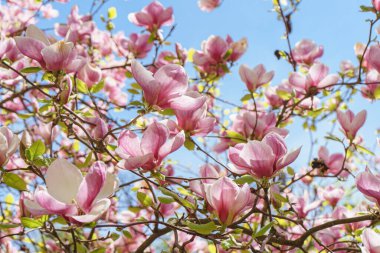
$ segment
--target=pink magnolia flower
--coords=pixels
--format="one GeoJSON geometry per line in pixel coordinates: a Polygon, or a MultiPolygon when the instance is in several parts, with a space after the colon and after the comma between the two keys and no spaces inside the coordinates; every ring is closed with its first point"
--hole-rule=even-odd
{"type": "Polygon", "coordinates": [[[120,135],[118,139],[118,147],[115,152],[124,160],[119,162],[119,165],[124,168],[130,170],[140,167],[146,170],[152,170],[160,166],[163,160],[166,156],[180,148],[183,144],[185,140],[185,135],[182,131],[170,137],[170,132],[168,127],[162,123],[157,122],[153,122],[145,130],[141,139],[133,132],[129,130],[124,130],[120,135]]]}
{"type": "Polygon", "coordinates": [[[19,57],[20,59],[20,52],[17,47],[14,39],[12,38],[5,38],[7,39],[0,40],[0,59],[4,57],[5,57],[11,60],[12,61],[16,61],[19,57]]]}
{"type": "Polygon", "coordinates": [[[296,213],[297,217],[302,218],[300,219],[306,218],[309,212],[317,208],[321,203],[321,201],[317,200],[311,203],[309,203],[309,195],[308,191],[304,191],[304,192],[303,196],[297,197],[293,195],[291,195],[291,201],[293,205],[292,205],[296,213]]]}
{"type": "Polygon", "coordinates": [[[372,174],[370,171],[366,171],[361,173],[356,177],[356,185],[359,191],[364,194],[366,198],[373,202],[377,203],[378,206],[380,206],[380,176],[372,174]]]}
{"type": "Polygon", "coordinates": [[[78,72],[78,78],[87,84],[87,85],[90,89],[94,84],[96,84],[101,80],[102,74],[101,69],[88,61],[83,65],[83,66],[78,72]]]}
{"type": "Polygon", "coordinates": [[[325,88],[338,82],[340,76],[336,74],[328,74],[329,68],[325,65],[321,63],[316,63],[311,66],[307,75],[303,75],[299,73],[295,72],[291,73],[289,79],[289,83],[298,91],[303,93],[307,93],[311,92],[312,94],[321,89],[325,88]]]}
{"type": "Polygon", "coordinates": [[[135,79],[142,88],[145,100],[150,106],[154,106],[162,109],[169,108],[180,110],[194,110],[200,107],[204,104],[206,97],[202,96],[194,98],[185,94],[188,89],[188,77],[183,67],[176,64],[169,64],[159,68],[154,75],[143,67],[138,61],[132,61],[132,74],[135,79]]]}
{"type": "Polygon", "coordinates": [[[190,189],[194,192],[200,196],[205,198],[205,186],[206,184],[210,184],[214,182],[219,178],[225,175],[223,171],[222,172],[218,166],[210,164],[206,164],[200,167],[199,176],[199,177],[203,179],[198,180],[194,180],[190,181],[190,189]]]}
{"type": "Polygon", "coordinates": [[[299,155],[301,147],[291,152],[288,152],[284,139],[278,133],[270,132],[260,141],[255,140],[244,143],[237,144],[235,147],[231,147],[228,154],[229,158],[234,165],[233,169],[236,174],[250,174],[257,178],[271,178],[279,171],[286,166],[292,163],[299,155]]]}
{"type": "Polygon", "coordinates": [[[117,179],[113,174],[107,173],[106,165],[100,161],[94,163],[85,177],[83,177],[79,169],[64,159],[56,159],[48,168],[46,174],[46,188],[42,186],[37,187],[32,198],[24,198],[24,205],[29,212],[34,216],[38,216],[44,214],[52,214],[61,215],[69,220],[81,223],[88,223],[97,220],[107,211],[111,204],[109,197],[113,195],[117,187],[117,179]]]}
{"type": "Polygon", "coordinates": [[[376,70],[374,69],[370,69],[366,74],[366,81],[365,79],[366,85],[361,88],[361,92],[363,96],[364,97],[370,99],[376,99],[376,92],[379,88],[380,86],[380,73],[376,70]]]}
{"type": "Polygon", "coordinates": [[[120,46],[126,51],[132,54],[136,59],[140,59],[145,58],[152,48],[153,47],[153,43],[149,41],[150,35],[146,33],[142,34],[133,33],[128,37],[130,38],[125,39],[125,38],[120,41],[120,46]]]}
{"type": "Polygon", "coordinates": [[[104,120],[99,117],[95,117],[97,118],[92,118],[90,121],[95,124],[95,125],[91,131],[91,136],[96,140],[103,140],[106,135],[108,132],[108,125],[104,120]]]}
{"type": "Polygon", "coordinates": [[[161,3],[157,1],[153,1],[153,2],[146,6],[139,12],[134,13],[130,13],[128,16],[129,21],[138,26],[146,27],[150,31],[154,31],[158,30],[161,26],[166,25],[171,25],[174,20],[172,7],[166,8],[166,10],[161,3]]]}
{"type": "Polygon", "coordinates": [[[366,110],[364,110],[360,111],[356,116],[351,110],[347,110],[346,112],[341,112],[343,111],[339,110],[337,112],[337,118],[345,134],[348,139],[353,140],[355,137],[358,131],[364,124],[366,120],[366,116],[367,114],[366,110]]]}
{"type": "Polygon", "coordinates": [[[322,146],[321,146],[318,152],[318,156],[320,160],[321,159],[328,168],[328,173],[335,174],[339,173],[341,171],[344,161],[344,155],[340,153],[335,153],[330,155],[328,150],[326,147],[322,146]]]}
{"type": "Polygon", "coordinates": [[[221,222],[226,225],[230,224],[240,215],[245,211],[252,208],[253,201],[253,197],[251,193],[249,185],[245,184],[240,188],[231,178],[223,177],[210,184],[205,184],[205,190],[207,203],[211,206],[221,222]]]}
{"type": "Polygon", "coordinates": [[[377,45],[372,45],[366,52],[364,58],[365,59],[367,63],[367,67],[370,69],[374,69],[380,72],[380,59],[379,61],[380,53],[380,45],[375,44],[377,45]]]}
{"type": "Polygon", "coordinates": [[[305,39],[296,43],[296,44],[292,51],[292,56],[295,61],[300,64],[304,64],[311,65],[315,62],[316,59],[321,57],[322,56],[324,51],[323,46],[318,46],[315,42],[310,40],[305,39]]]}
{"type": "Polygon", "coordinates": [[[212,11],[216,8],[221,4],[221,0],[199,0],[198,3],[199,8],[203,11],[207,12],[211,12],[212,11]]]}
{"type": "Polygon", "coordinates": [[[72,42],[63,41],[59,41],[51,44],[49,40],[43,32],[34,25],[31,25],[27,28],[25,37],[21,37],[19,36],[15,37],[16,44],[21,53],[28,57],[37,61],[44,68],[50,71],[55,71],[64,70],[67,72],[72,72],[78,69],[79,66],[81,66],[81,60],[76,59],[77,54],[72,42]]]}
{"type": "MultiPolygon", "coordinates": [[[[362,252],[365,253],[376,253],[380,252],[380,235],[373,230],[369,228],[367,228],[363,230],[361,237],[364,247],[362,247],[362,252]]],[[[379,10],[380,8],[380,0],[379,2],[379,10]]]]}
{"type": "Polygon", "coordinates": [[[265,84],[270,82],[272,79],[274,75],[274,71],[266,72],[264,65],[260,64],[253,68],[254,69],[248,69],[250,68],[246,65],[244,64],[240,66],[239,70],[239,74],[241,79],[246,85],[248,90],[253,92],[254,91],[258,88],[265,84]]]}
{"type": "Polygon", "coordinates": [[[345,192],[343,188],[341,187],[335,187],[330,185],[325,188],[326,189],[320,188],[319,189],[318,194],[320,198],[320,199],[325,200],[332,206],[335,207],[336,205],[339,201],[344,195],[345,192]]]}
{"type": "Polygon", "coordinates": [[[12,156],[16,151],[19,145],[20,141],[17,135],[15,135],[9,128],[2,126],[4,127],[0,127],[0,167],[5,166],[9,160],[10,156],[12,156]]]}
{"type": "Polygon", "coordinates": [[[229,50],[231,50],[231,53],[229,57],[227,57],[227,60],[233,62],[237,61],[246,51],[248,46],[248,42],[246,38],[243,38],[237,41],[233,41],[232,37],[228,35],[227,34],[226,41],[229,47],[229,50]]]}
{"type": "Polygon", "coordinates": [[[378,0],[372,0],[372,3],[374,7],[377,11],[380,11],[380,1],[378,0]]]}
{"type": "MultiPolygon", "coordinates": [[[[207,117],[207,112],[208,106],[206,100],[205,100],[202,106],[194,110],[175,110],[175,114],[177,119],[179,128],[195,136],[205,136],[213,130],[215,125],[216,119],[212,117],[207,117]]],[[[197,98],[201,96],[198,92],[188,92],[188,96],[192,97],[197,98]]]]}

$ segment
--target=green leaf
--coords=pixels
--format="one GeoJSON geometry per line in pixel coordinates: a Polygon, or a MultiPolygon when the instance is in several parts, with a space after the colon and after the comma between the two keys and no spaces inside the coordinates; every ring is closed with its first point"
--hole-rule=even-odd
{"type": "Polygon", "coordinates": [[[325,136],[326,139],[328,139],[339,142],[341,142],[343,141],[338,138],[338,137],[331,135],[325,136]]]}
{"type": "Polygon", "coordinates": [[[227,133],[227,137],[228,137],[233,141],[237,143],[242,143],[246,142],[245,137],[239,133],[229,130],[227,130],[226,133],[227,133]]]}
{"type": "Polygon", "coordinates": [[[84,163],[79,165],[78,167],[80,168],[84,168],[88,167],[91,161],[93,153],[92,152],[91,150],[90,152],[87,156],[84,163]]]}
{"type": "Polygon", "coordinates": [[[194,150],[195,146],[195,144],[189,139],[187,137],[184,143],[185,148],[186,148],[191,151],[194,150]]]}
{"type": "Polygon", "coordinates": [[[168,204],[173,203],[171,202],[175,202],[175,200],[171,197],[169,197],[159,196],[158,199],[161,203],[168,204]]]}
{"type": "Polygon", "coordinates": [[[190,209],[195,209],[195,208],[194,204],[179,196],[175,193],[168,190],[162,187],[158,187],[159,190],[165,195],[170,196],[185,207],[186,207],[190,209]]]}
{"type": "Polygon", "coordinates": [[[114,233],[113,232],[110,236],[112,240],[116,241],[118,238],[119,240],[120,234],[114,233]]]}
{"type": "Polygon", "coordinates": [[[235,182],[236,183],[241,185],[246,183],[249,184],[250,184],[256,181],[251,175],[245,175],[241,176],[241,177],[234,180],[235,182]]]}
{"type": "Polygon", "coordinates": [[[15,228],[20,226],[20,224],[3,223],[0,223],[0,229],[4,229],[15,228]]]}
{"type": "Polygon", "coordinates": [[[196,224],[189,222],[184,223],[192,230],[198,233],[203,235],[207,235],[211,234],[211,232],[217,229],[217,227],[214,222],[211,221],[211,222],[204,224],[196,224]]]}
{"type": "Polygon", "coordinates": [[[100,91],[104,88],[105,84],[104,80],[102,80],[96,84],[93,86],[92,86],[90,91],[92,92],[90,93],[96,93],[100,91]]]}
{"type": "Polygon", "coordinates": [[[369,154],[370,155],[375,156],[375,154],[369,150],[364,147],[360,145],[355,145],[356,149],[360,152],[365,154],[369,154]]]}
{"type": "Polygon", "coordinates": [[[32,161],[38,156],[40,156],[44,154],[46,149],[45,144],[41,141],[43,140],[38,140],[32,144],[30,148],[27,149],[28,156],[27,154],[28,159],[32,161]]]}
{"type": "Polygon", "coordinates": [[[24,114],[18,113],[20,114],[17,114],[20,119],[27,119],[33,116],[35,114],[31,113],[28,113],[24,114]]]}
{"type": "Polygon", "coordinates": [[[251,237],[254,238],[259,237],[265,235],[266,232],[273,226],[275,222],[273,221],[269,223],[263,227],[256,233],[251,237]]]}
{"type": "Polygon", "coordinates": [[[139,93],[139,91],[134,89],[128,89],[127,91],[132,94],[138,95],[139,93]]]}
{"type": "Polygon", "coordinates": [[[239,100],[243,101],[241,102],[248,101],[252,98],[251,94],[247,94],[245,95],[239,100]]]}
{"type": "Polygon", "coordinates": [[[142,205],[146,207],[154,206],[153,205],[153,201],[150,196],[144,193],[139,191],[138,193],[137,191],[137,198],[142,205]]]}
{"type": "Polygon", "coordinates": [[[281,99],[286,100],[290,100],[288,99],[292,98],[292,94],[286,91],[277,89],[276,92],[276,93],[281,99]]]}
{"type": "Polygon", "coordinates": [[[130,239],[132,238],[132,237],[131,233],[127,230],[123,230],[123,232],[122,232],[124,236],[130,239]]]}
{"type": "Polygon", "coordinates": [[[91,253],[103,253],[107,250],[104,248],[99,248],[97,249],[96,249],[90,252],[91,253]]]}
{"type": "Polygon", "coordinates": [[[32,73],[36,73],[42,70],[41,69],[40,67],[28,67],[23,69],[19,72],[23,73],[27,73],[28,74],[32,73]]]}
{"type": "Polygon", "coordinates": [[[85,94],[88,94],[88,88],[86,83],[85,83],[81,80],[77,78],[76,81],[76,86],[78,91],[85,94]]]}
{"type": "Polygon", "coordinates": [[[40,221],[32,218],[26,217],[21,217],[21,222],[24,227],[31,228],[38,228],[43,226],[43,223],[40,221]]]}
{"type": "Polygon", "coordinates": [[[109,19],[111,20],[116,18],[117,16],[117,9],[114,7],[110,7],[108,10],[108,19],[109,19]]]}
{"type": "Polygon", "coordinates": [[[21,191],[25,191],[27,189],[27,185],[21,177],[16,174],[10,173],[4,173],[2,181],[8,186],[21,191]]]}
{"type": "Polygon", "coordinates": [[[287,171],[290,176],[294,176],[295,174],[294,170],[290,167],[287,167],[287,171]]]}
{"type": "Polygon", "coordinates": [[[376,12],[374,8],[373,7],[361,5],[360,8],[362,13],[363,12],[376,12]]]}
{"type": "Polygon", "coordinates": [[[288,202],[286,198],[283,196],[277,193],[272,193],[276,201],[285,203],[288,202]]]}

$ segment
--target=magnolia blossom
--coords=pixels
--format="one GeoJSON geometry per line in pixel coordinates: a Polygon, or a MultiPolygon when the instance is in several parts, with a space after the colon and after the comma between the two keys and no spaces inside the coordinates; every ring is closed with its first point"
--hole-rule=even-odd
{"type": "Polygon", "coordinates": [[[380,45],[376,44],[377,45],[372,45],[366,52],[364,58],[366,61],[367,65],[369,69],[374,69],[380,72],[380,59],[379,61],[380,53],[380,45]]]}
{"type": "Polygon", "coordinates": [[[344,189],[341,187],[335,187],[330,185],[325,188],[326,189],[320,188],[318,190],[318,194],[320,198],[327,201],[330,205],[335,207],[336,205],[339,201],[344,195],[344,189]]]}
{"type": "Polygon", "coordinates": [[[138,26],[146,27],[149,31],[154,31],[158,29],[164,25],[171,25],[174,20],[172,7],[170,7],[165,9],[161,3],[157,1],[153,1],[153,2],[146,6],[139,12],[134,13],[130,13],[128,16],[129,21],[138,26]]]}
{"type": "Polygon", "coordinates": [[[91,88],[94,84],[98,83],[101,79],[102,75],[101,69],[88,61],[87,61],[79,71],[78,74],[78,78],[85,82],[88,87],[91,88]]]}
{"type": "Polygon", "coordinates": [[[64,70],[67,72],[71,72],[75,71],[80,68],[83,64],[80,58],[77,59],[77,55],[76,51],[72,42],[64,41],[59,41],[52,44],[43,32],[34,25],[30,25],[26,30],[26,37],[21,37],[19,36],[15,37],[16,44],[21,53],[28,57],[37,61],[44,68],[50,71],[55,71],[64,70]]]}
{"type": "Polygon", "coordinates": [[[372,3],[374,7],[377,11],[380,11],[380,0],[372,0],[372,3]]]}
{"type": "MultiPolygon", "coordinates": [[[[177,118],[179,128],[185,131],[190,133],[190,135],[199,136],[204,136],[213,130],[215,125],[216,119],[213,117],[207,117],[207,110],[208,106],[206,100],[202,106],[194,110],[175,110],[175,114],[177,118]]],[[[188,96],[192,97],[197,98],[201,96],[198,92],[188,92],[188,96]]]]}
{"type": "Polygon", "coordinates": [[[341,112],[343,111],[339,110],[337,112],[337,117],[340,124],[345,134],[348,139],[353,140],[355,137],[358,131],[364,124],[366,120],[366,116],[367,114],[366,110],[364,110],[360,111],[356,116],[351,110],[347,110],[346,112],[341,112]]]}
{"type": "Polygon", "coordinates": [[[97,220],[107,211],[111,204],[109,197],[113,195],[117,187],[118,183],[116,178],[113,174],[107,173],[106,165],[100,161],[94,163],[84,178],[79,169],[64,159],[56,159],[48,168],[46,174],[46,188],[38,185],[35,191],[33,197],[24,197],[23,204],[28,211],[34,216],[46,214],[52,214],[61,215],[71,221],[82,223],[88,223],[97,220]]]}
{"type": "Polygon", "coordinates": [[[214,10],[216,8],[221,4],[221,0],[199,0],[198,3],[199,8],[203,11],[210,12],[214,10]]]}
{"type": "Polygon", "coordinates": [[[266,72],[264,65],[260,64],[253,68],[254,69],[248,69],[250,68],[246,65],[244,64],[240,66],[239,70],[239,74],[241,79],[246,85],[249,91],[254,91],[261,86],[268,83],[272,80],[274,75],[274,71],[266,72]]]}
{"type": "Polygon", "coordinates": [[[320,89],[325,88],[338,82],[340,76],[336,74],[328,74],[329,68],[325,65],[321,63],[314,63],[306,76],[296,72],[292,73],[289,78],[289,82],[297,91],[305,93],[311,92],[313,93],[320,89]]]}
{"type": "MultiPolygon", "coordinates": [[[[380,252],[380,235],[373,230],[369,228],[367,228],[363,230],[361,237],[364,247],[360,248],[362,249],[362,253],[376,253],[380,252]]],[[[379,10],[380,8],[380,1],[379,3],[379,10]]]]}
{"type": "Polygon", "coordinates": [[[226,40],[225,40],[219,36],[211,35],[208,39],[202,42],[202,51],[196,51],[193,56],[193,62],[197,67],[200,71],[205,72],[210,74],[215,73],[219,75],[225,74],[227,66],[226,63],[229,62],[233,62],[239,59],[245,52],[247,48],[247,40],[244,38],[238,41],[234,42],[230,36],[227,36],[226,40]]]}
{"type": "Polygon", "coordinates": [[[372,174],[370,171],[366,171],[361,173],[356,177],[356,185],[359,191],[363,193],[367,199],[368,199],[373,202],[377,203],[378,206],[380,206],[380,176],[372,174]]]}
{"type": "Polygon", "coordinates": [[[344,162],[344,155],[340,153],[335,153],[330,155],[328,150],[326,147],[322,146],[319,150],[318,152],[318,156],[324,163],[327,166],[328,170],[327,172],[332,174],[336,174],[340,172],[341,172],[344,162]]]}
{"type": "Polygon", "coordinates": [[[123,160],[118,163],[120,167],[130,170],[141,167],[145,170],[152,170],[160,166],[163,160],[166,156],[180,148],[184,144],[185,138],[183,131],[180,132],[171,136],[169,128],[162,123],[157,122],[153,122],[145,130],[141,139],[132,131],[128,130],[124,130],[120,135],[118,139],[118,147],[116,152],[123,160]]]}
{"type": "Polygon", "coordinates": [[[309,65],[313,64],[316,59],[321,57],[322,56],[324,51],[323,46],[318,46],[315,42],[310,40],[305,39],[296,43],[296,44],[291,53],[292,53],[292,57],[297,63],[301,64],[305,64],[309,65]]]}
{"type": "Polygon", "coordinates": [[[149,42],[150,35],[146,33],[142,34],[132,33],[127,39],[123,38],[120,42],[120,46],[126,51],[132,54],[135,58],[140,59],[145,58],[153,46],[153,42],[149,42]]]}
{"type": "Polygon", "coordinates": [[[15,153],[19,145],[20,141],[17,135],[14,134],[11,130],[6,127],[2,126],[4,127],[0,127],[0,166],[5,166],[8,162],[9,158],[15,153]]]}
{"type": "Polygon", "coordinates": [[[253,197],[251,193],[250,188],[248,184],[244,184],[243,187],[239,187],[231,178],[223,177],[210,184],[205,184],[205,191],[207,203],[211,206],[214,212],[218,217],[221,222],[226,225],[230,224],[241,214],[248,209],[252,208],[253,201],[253,197]]]}
{"type": "Polygon", "coordinates": [[[197,194],[202,197],[205,197],[205,185],[207,184],[211,184],[216,181],[219,177],[226,175],[223,171],[222,172],[218,166],[210,164],[206,164],[200,167],[199,176],[203,179],[198,180],[194,180],[190,181],[190,189],[197,194]]]}
{"type": "Polygon", "coordinates": [[[309,202],[309,193],[306,191],[305,190],[303,196],[297,197],[293,195],[291,195],[291,200],[292,206],[294,209],[297,215],[297,217],[302,218],[300,219],[306,218],[309,212],[317,208],[321,203],[321,201],[317,200],[310,203],[309,202]]]}
{"type": "Polygon", "coordinates": [[[143,90],[145,100],[148,104],[162,109],[169,108],[181,110],[193,110],[197,109],[203,105],[207,97],[202,96],[194,97],[185,95],[188,89],[188,77],[183,67],[176,64],[170,64],[160,67],[154,75],[143,67],[138,61],[132,61],[132,72],[133,76],[143,90]]]}
{"type": "Polygon", "coordinates": [[[234,166],[233,169],[236,174],[250,174],[255,177],[260,178],[271,178],[280,170],[294,161],[300,153],[301,147],[291,152],[288,152],[286,145],[282,137],[278,133],[271,132],[264,137],[261,141],[254,140],[247,143],[242,143],[238,144],[234,147],[230,147],[228,155],[234,166]]]}

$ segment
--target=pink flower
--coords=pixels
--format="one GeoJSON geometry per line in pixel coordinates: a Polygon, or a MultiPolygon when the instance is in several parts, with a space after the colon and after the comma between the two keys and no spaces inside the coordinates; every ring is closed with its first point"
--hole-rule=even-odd
{"type": "Polygon", "coordinates": [[[379,45],[375,44],[377,45],[372,45],[366,52],[364,58],[366,60],[368,68],[370,69],[374,69],[380,72],[380,59],[379,61],[380,53],[380,45],[379,45]]]}
{"type": "Polygon", "coordinates": [[[123,49],[131,53],[135,58],[139,59],[145,58],[146,56],[150,51],[153,46],[153,42],[149,42],[150,35],[148,34],[142,34],[132,33],[129,37],[129,38],[121,40],[120,45],[123,49]]]}
{"type": "Polygon", "coordinates": [[[364,110],[360,111],[356,116],[351,110],[347,110],[346,112],[341,112],[343,111],[339,110],[337,112],[337,117],[340,124],[345,134],[348,139],[353,140],[355,137],[358,131],[364,124],[366,120],[366,116],[367,114],[366,110],[364,110]]]}
{"type": "Polygon", "coordinates": [[[207,12],[211,12],[212,11],[216,8],[221,4],[221,0],[199,0],[198,3],[199,8],[203,11],[207,12]]]}
{"type": "Polygon", "coordinates": [[[305,39],[296,43],[295,47],[292,51],[292,56],[295,61],[300,64],[303,64],[312,65],[316,59],[321,57],[322,56],[324,51],[323,46],[318,46],[315,42],[310,40],[305,39]]]}
{"type": "Polygon", "coordinates": [[[194,180],[190,181],[190,189],[194,192],[200,196],[205,198],[205,185],[207,184],[211,184],[217,180],[219,178],[225,174],[224,172],[220,171],[220,169],[218,166],[210,164],[206,164],[202,166],[201,167],[199,173],[200,180],[194,180]]]}
{"type": "Polygon", "coordinates": [[[272,79],[274,75],[274,71],[266,72],[264,65],[260,64],[253,68],[254,69],[248,69],[250,68],[246,65],[244,64],[240,66],[239,70],[239,74],[241,79],[246,85],[248,90],[253,92],[254,91],[258,88],[265,84],[270,82],[272,79]]]}
{"type": "Polygon", "coordinates": [[[154,31],[158,30],[161,26],[166,25],[171,25],[174,20],[172,7],[167,8],[165,9],[161,3],[157,1],[154,1],[145,7],[139,12],[134,13],[130,13],[128,16],[129,21],[138,26],[146,27],[150,31],[154,31]]]}
{"type": "Polygon", "coordinates": [[[9,158],[15,153],[19,145],[20,141],[17,135],[15,135],[9,128],[2,126],[4,127],[0,127],[0,167],[5,166],[8,162],[9,158]]]}
{"type": "Polygon", "coordinates": [[[374,7],[377,11],[380,11],[380,0],[372,0],[372,3],[374,7]]]}
{"type": "MultiPolygon", "coordinates": [[[[365,253],[376,253],[380,252],[380,235],[373,230],[369,228],[367,228],[363,230],[361,237],[364,247],[362,247],[362,252],[365,253]]],[[[379,10],[380,8],[380,1],[378,1],[379,3],[379,10]]]]}
{"type": "Polygon", "coordinates": [[[234,62],[238,60],[246,51],[248,46],[248,42],[246,38],[243,38],[237,41],[233,41],[232,37],[231,37],[228,35],[227,34],[226,41],[229,47],[229,50],[231,50],[231,55],[228,57],[227,58],[228,61],[234,62]]]}
{"type": "Polygon", "coordinates": [[[16,61],[21,56],[20,52],[17,47],[14,39],[12,38],[8,38],[0,40],[0,59],[4,57],[8,58],[12,61],[16,61]]]}
{"type": "Polygon", "coordinates": [[[182,131],[170,137],[170,132],[168,127],[162,123],[154,122],[148,126],[144,132],[141,141],[135,133],[129,130],[126,130],[121,133],[118,139],[118,147],[115,152],[123,159],[119,164],[123,168],[130,170],[140,167],[145,170],[152,170],[160,166],[163,160],[166,156],[180,148],[183,144],[185,140],[185,135],[182,131]]]}
{"type": "Polygon", "coordinates": [[[247,143],[241,143],[229,149],[229,158],[235,167],[233,169],[236,174],[250,174],[257,178],[271,178],[280,170],[294,161],[300,153],[301,147],[293,151],[288,153],[286,145],[282,137],[278,133],[271,132],[264,137],[261,141],[254,140],[247,143]]]}
{"type": "Polygon", "coordinates": [[[335,174],[339,173],[341,171],[344,161],[344,155],[340,153],[335,153],[330,155],[328,150],[326,147],[322,146],[321,146],[318,152],[318,156],[320,160],[321,159],[328,168],[328,173],[335,174]]]}
{"type": "Polygon", "coordinates": [[[78,78],[87,84],[87,85],[90,89],[94,84],[96,84],[101,80],[102,74],[101,69],[88,61],[87,61],[79,71],[78,74],[78,78]]]}
{"type": "Polygon", "coordinates": [[[66,72],[70,72],[75,71],[80,64],[76,58],[77,54],[72,42],[63,41],[59,41],[52,44],[50,42],[44,33],[34,25],[31,25],[27,28],[25,37],[21,37],[19,36],[15,37],[16,44],[21,53],[28,57],[37,61],[45,69],[50,71],[54,71],[65,70],[66,72]]]}
{"type": "MultiPolygon", "coordinates": [[[[212,117],[207,117],[207,108],[208,108],[206,100],[205,100],[202,106],[196,109],[192,110],[175,110],[175,114],[177,118],[179,128],[187,132],[191,135],[198,136],[205,136],[213,130],[215,125],[216,119],[212,117]]],[[[188,92],[187,95],[194,98],[198,98],[202,96],[197,92],[188,92]]]]}
{"type": "Polygon", "coordinates": [[[96,125],[95,126],[91,131],[91,136],[96,140],[103,140],[106,135],[108,132],[108,124],[102,119],[98,117],[94,118],[92,118],[91,121],[92,122],[96,125]]]}
{"type": "Polygon", "coordinates": [[[344,189],[341,187],[335,187],[330,185],[325,188],[326,189],[320,188],[319,189],[318,194],[322,200],[326,200],[331,206],[335,207],[336,205],[339,201],[344,195],[344,189]]]}
{"type": "Polygon", "coordinates": [[[321,63],[314,63],[306,76],[296,72],[292,72],[289,78],[289,82],[296,90],[300,92],[307,93],[311,92],[312,94],[321,89],[325,88],[338,82],[339,78],[338,74],[328,74],[329,68],[325,65],[321,63]]]}
{"type": "Polygon", "coordinates": [[[243,187],[239,187],[231,178],[223,177],[210,184],[205,185],[205,190],[207,203],[211,206],[221,222],[226,225],[230,224],[240,215],[245,211],[251,208],[253,203],[253,198],[248,184],[244,184],[243,187]]]}
{"type": "Polygon", "coordinates": [[[181,110],[194,110],[200,107],[204,104],[206,98],[202,96],[195,98],[185,95],[188,89],[188,77],[183,67],[176,64],[169,64],[159,68],[154,75],[143,67],[138,61],[132,61],[132,72],[133,76],[143,90],[145,101],[151,106],[158,107],[162,109],[169,108],[181,110]]]}
{"type": "Polygon", "coordinates": [[[366,198],[373,202],[377,203],[378,206],[380,206],[380,176],[372,174],[370,171],[366,171],[361,173],[356,177],[356,185],[359,191],[364,194],[366,198]]]}
{"type": "Polygon", "coordinates": [[[55,214],[63,216],[71,221],[82,223],[88,223],[99,219],[110,207],[111,201],[107,198],[113,195],[117,187],[117,180],[115,176],[106,172],[106,165],[99,161],[94,163],[85,177],[83,177],[79,169],[64,159],[56,159],[48,168],[46,174],[46,188],[42,186],[37,187],[32,198],[24,198],[23,204],[30,213],[34,216],[38,216],[44,214],[55,214]]]}
{"type": "Polygon", "coordinates": [[[293,195],[291,195],[291,199],[292,205],[296,213],[297,217],[301,218],[302,219],[306,218],[309,212],[317,208],[321,203],[321,201],[317,200],[311,203],[309,203],[309,196],[308,191],[304,191],[304,192],[303,196],[297,197],[296,197],[293,195]]]}

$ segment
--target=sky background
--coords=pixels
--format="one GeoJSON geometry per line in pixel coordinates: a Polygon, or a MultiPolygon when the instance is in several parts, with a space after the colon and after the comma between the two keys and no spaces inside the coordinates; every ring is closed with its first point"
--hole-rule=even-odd
{"type": "MultiPolygon", "coordinates": [[[[228,33],[235,41],[245,36],[248,40],[249,46],[245,55],[239,60],[237,65],[244,63],[252,67],[261,63],[265,65],[268,70],[274,70],[276,74],[271,85],[277,85],[291,73],[291,66],[283,60],[278,61],[274,54],[275,49],[286,50],[287,46],[286,41],[280,37],[284,34],[284,26],[277,18],[277,14],[271,10],[272,6],[272,0],[224,0],[222,6],[210,13],[202,12],[198,7],[196,0],[162,0],[161,2],[165,7],[172,6],[174,10],[176,28],[169,41],[181,43],[185,49],[191,48],[200,49],[201,42],[213,34],[225,37],[228,33]]],[[[328,65],[331,71],[338,71],[340,62],[344,60],[350,60],[357,65],[353,47],[356,42],[367,42],[369,24],[365,21],[371,14],[359,12],[359,5],[371,5],[371,0],[303,0],[299,7],[299,11],[292,16],[293,29],[290,39],[293,47],[297,41],[305,38],[314,40],[316,43],[324,46],[324,56],[319,60],[328,65]]],[[[110,0],[97,15],[95,19],[100,27],[104,27],[99,20],[100,15],[106,16],[108,7],[115,6],[118,11],[118,16],[115,21],[115,32],[122,30],[127,35],[133,32],[138,32],[142,29],[128,22],[128,13],[139,11],[152,1],[148,0],[110,0]]],[[[375,132],[380,122],[380,116],[379,103],[373,103],[358,96],[354,103],[348,105],[355,113],[363,109],[367,109],[369,113],[365,127],[360,132],[365,138],[367,147],[374,148],[377,134],[375,132]]],[[[307,162],[310,148],[309,134],[303,130],[301,121],[297,121],[289,127],[290,133],[287,139],[288,146],[295,148],[303,144],[302,154],[292,167],[304,166],[307,162]]],[[[240,80],[238,73],[238,65],[232,69],[232,73],[225,76],[220,83],[222,98],[240,104],[240,98],[246,93],[245,86],[240,80]]],[[[89,12],[92,0],[72,1],[68,4],[55,3],[54,5],[60,12],[59,18],[38,23],[41,28],[50,28],[54,22],[64,22],[74,4],[78,4],[81,15],[89,12]]],[[[199,163],[189,156],[186,150],[179,151],[182,163],[189,164],[199,163]]],[[[331,122],[329,121],[319,127],[317,136],[325,136],[331,127],[331,122]]],[[[190,74],[193,73],[191,64],[187,63],[187,69],[190,74]]],[[[320,139],[320,144],[325,143],[324,139],[320,139]]],[[[172,50],[173,46],[168,46],[167,50],[172,50]]],[[[337,129],[336,134],[342,136],[337,129]]],[[[329,146],[332,150],[336,146],[329,146]]],[[[342,151],[336,148],[335,152],[342,151]]],[[[166,33],[168,28],[163,28],[166,33]]],[[[317,150],[313,150],[315,155],[317,150]]]]}

